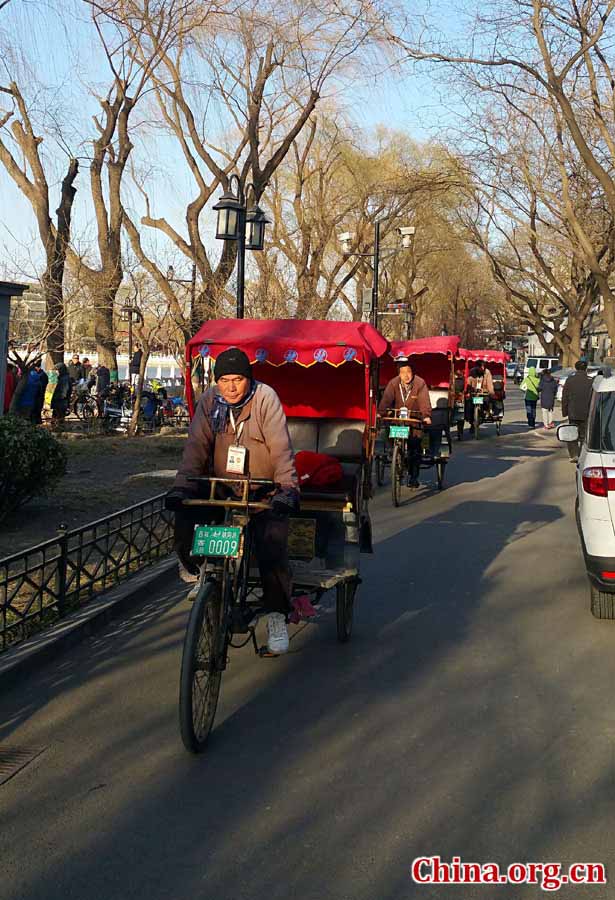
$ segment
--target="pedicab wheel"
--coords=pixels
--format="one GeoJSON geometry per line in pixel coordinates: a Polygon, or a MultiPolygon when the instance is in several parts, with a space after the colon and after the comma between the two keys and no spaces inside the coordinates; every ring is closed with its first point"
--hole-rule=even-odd
{"type": "Polygon", "coordinates": [[[462,421],[457,423],[457,427],[458,441],[462,441],[463,439],[464,426],[464,422],[462,421]]]}
{"type": "Polygon", "coordinates": [[[95,416],[97,412],[97,408],[95,403],[89,402],[84,402],[82,409],[82,417],[85,422],[91,423],[95,416]]]}
{"type": "Polygon", "coordinates": [[[348,642],[351,636],[352,631],[354,608],[354,600],[357,588],[356,582],[352,581],[345,581],[337,585],[336,590],[336,603],[337,635],[338,641],[342,643],[348,642]]]}
{"type": "Polygon", "coordinates": [[[500,436],[501,435],[502,425],[501,421],[497,421],[496,424],[496,432],[497,436],[500,436]]]}
{"type": "Polygon", "coordinates": [[[437,486],[439,491],[443,490],[445,477],[446,467],[447,463],[443,461],[439,461],[436,463],[437,481],[437,486]]]}
{"type": "Polygon", "coordinates": [[[474,412],[472,428],[474,435],[475,439],[479,439],[480,419],[480,408],[477,404],[474,408],[474,412]]]}
{"type": "Polygon", "coordinates": [[[201,588],[192,608],[185,636],[181,668],[179,707],[180,729],[183,744],[188,751],[197,754],[203,752],[215,717],[222,674],[217,665],[221,641],[220,628],[220,600],[219,585],[209,580],[201,588]]]}
{"type": "Polygon", "coordinates": [[[376,477],[377,483],[380,487],[384,485],[385,477],[385,460],[384,456],[378,456],[376,459],[376,477]]]}
{"type": "Polygon", "coordinates": [[[400,446],[396,445],[393,450],[391,469],[392,498],[394,506],[399,507],[401,499],[401,492],[403,473],[402,455],[400,446]]]}

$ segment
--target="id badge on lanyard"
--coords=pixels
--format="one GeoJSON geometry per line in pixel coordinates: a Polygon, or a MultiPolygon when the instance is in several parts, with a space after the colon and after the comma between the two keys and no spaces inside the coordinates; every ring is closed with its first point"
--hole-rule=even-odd
{"type": "Polygon", "coordinates": [[[231,410],[230,415],[233,430],[234,428],[236,442],[228,447],[226,468],[228,473],[241,475],[245,474],[246,460],[246,447],[242,446],[239,442],[241,438],[245,424],[245,422],[241,422],[237,429],[232,411],[231,410]]]}
{"type": "Polygon", "coordinates": [[[400,393],[402,400],[402,407],[400,411],[400,418],[404,418],[408,417],[408,401],[411,397],[412,393],[412,388],[413,382],[411,382],[406,392],[404,392],[404,386],[400,381],[400,393]],[[406,415],[402,414],[402,410],[406,410],[405,414],[406,415]]]}

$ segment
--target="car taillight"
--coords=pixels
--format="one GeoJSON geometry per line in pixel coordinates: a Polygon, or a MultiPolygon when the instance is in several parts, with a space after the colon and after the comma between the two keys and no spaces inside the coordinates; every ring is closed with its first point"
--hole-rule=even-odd
{"type": "Polygon", "coordinates": [[[602,467],[591,467],[583,470],[582,479],[584,491],[590,495],[607,498],[609,491],[615,491],[615,470],[602,467]]]}
{"type": "Polygon", "coordinates": [[[601,577],[606,580],[615,580],[615,572],[611,571],[604,571],[602,572],[601,573],[601,577]]]}

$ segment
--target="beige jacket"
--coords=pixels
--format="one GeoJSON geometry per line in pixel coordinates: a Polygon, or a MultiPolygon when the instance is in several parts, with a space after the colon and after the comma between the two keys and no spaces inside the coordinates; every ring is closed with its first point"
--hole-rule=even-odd
{"type": "Polygon", "coordinates": [[[188,476],[238,477],[226,472],[228,448],[237,443],[247,448],[246,474],[254,478],[270,479],[286,487],[298,488],[298,480],[294,462],[294,454],[283,408],[278,396],[272,388],[262,383],[257,383],[255,395],[236,417],[235,424],[238,431],[241,423],[245,423],[238,441],[229,416],[225,432],[214,435],[210,418],[218,388],[213,387],[206,391],[200,399],[190,428],[187,441],[175,481],[174,487],[182,488],[189,487],[188,476]]]}
{"type": "MultiPolygon", "coordinates": [[[[495,392],[492,374],[489,369],[485,368],[482,380],[482,389],[491,396],[494,396],[495,392]]],[[[476,391],[479,379],[470,376],[468,379],[468,384],[476,391]]]]}

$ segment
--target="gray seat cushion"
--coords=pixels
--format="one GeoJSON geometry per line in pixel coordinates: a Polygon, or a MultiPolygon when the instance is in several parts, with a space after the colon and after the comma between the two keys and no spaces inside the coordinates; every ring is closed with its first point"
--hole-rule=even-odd
{"type": "Polygon", "coordinates": [[[362,457],[363,437],[365,429],[365,422],[361,420],[329,419],[320,421],[318,444],[318,452],[340,457],[362,457]]]}
{"type": "Polygon", "coordinates": [[[317,452],[318,448],[318,420],[313,420],[298,418],[288,418],[287,422],[293,448],[296,452],[303,450],[307,450],[317,452]]]}

